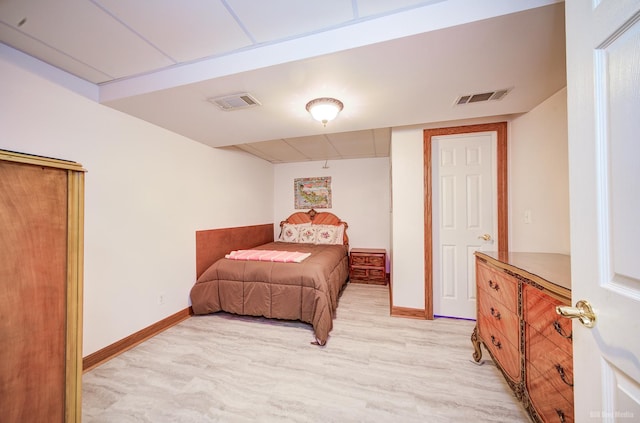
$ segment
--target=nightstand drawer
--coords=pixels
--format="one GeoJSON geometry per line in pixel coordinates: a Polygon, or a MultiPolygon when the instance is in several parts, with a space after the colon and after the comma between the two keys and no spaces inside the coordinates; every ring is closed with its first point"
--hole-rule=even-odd
{"type": "Polygon", "coordinates": [[[381,267],[385,266],[385,259],[384,255],[366,255],[359,253],[352,253],[351,257],[352,261],[352,265],[357,266],[372,266],[381,267]]]}
{"type": "Polygon", "coordinates": [[[360,268],[356,267],[352,267],[350,274],[350,278],[361,280],[368,279],[375,280],[386,281],[386,275],[384,270],[380,269],[360,268]]]}

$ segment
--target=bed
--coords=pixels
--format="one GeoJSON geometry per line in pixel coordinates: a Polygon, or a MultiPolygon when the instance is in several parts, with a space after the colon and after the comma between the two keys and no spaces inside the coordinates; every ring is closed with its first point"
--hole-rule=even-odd
{"type": "Polygon", "coordinates": [[[230,251],[203,271],[192,288],[190,295],[194,314],[201,315],[222,311],[247,316],[262,316],[268,318],[301,321],[312,325],[316,344],[325,345],[332,329],[340,293],[348,278],[348,245],[347,224],[332,213],[316,211],[312,209],[307,212],[296,212],[280,223],[280,235],[277,240],[248,249],[230,251]]]}

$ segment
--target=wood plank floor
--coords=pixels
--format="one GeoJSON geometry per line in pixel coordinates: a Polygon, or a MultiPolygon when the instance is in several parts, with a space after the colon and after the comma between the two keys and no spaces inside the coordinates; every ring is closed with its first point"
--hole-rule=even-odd
{"type": "Polygon", "coordinates": [[[307,324],[237,316],[224,313],[192,317],[85,374],[83,378],[83,422],[154,422],[421,422],[530,422],[487,353],[484,365],[473,364],[470,337],[475,322],[449,319],[427,321],[389,317],[388,288],[380,286],[349,284],[341,297],[332,333],[325,348],[311,345],[313,338],[311,327],[307,324]]]}

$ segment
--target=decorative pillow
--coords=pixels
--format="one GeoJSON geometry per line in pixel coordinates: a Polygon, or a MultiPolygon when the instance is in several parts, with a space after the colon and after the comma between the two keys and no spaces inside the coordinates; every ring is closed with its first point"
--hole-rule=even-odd
{"type": "Polygon", "coordinates": [[[337,227],[332,225],[316,225],[316,244],[335,244],[336,235],[337,231],[337,227]]]}
{"type": "Polygon", "coordinates": [[[315,225],[314,225],[303,228],[301,229],[299,240],[298,242],[303,243],[309,243],[313,244],[316,243],[316,229],[315,225]]]}
{"type": "Polygon", "coordinates": [[[342,245],[344,241],[343,239],[344,237],[344,233],[345,227],[343,224],[339,224],[341,225],[336,226],[336,233],[334,241],[334,244],[342,245]]]}
{"type": "Polygon", "coordinates": [[[310,223],[298,224],[292,224],[284,223],[283,226],[282,231],[280,235],[279,240],[285,242],[297,243],[300,242],[300,235],[304,228],[310,227],[310,223]]]}

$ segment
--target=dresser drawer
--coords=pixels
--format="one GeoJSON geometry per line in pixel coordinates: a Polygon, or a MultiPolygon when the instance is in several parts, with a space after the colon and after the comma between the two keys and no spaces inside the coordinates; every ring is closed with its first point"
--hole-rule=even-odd
{"type": "Polygon", "coordinates": [[[547,384],[553,387],[557,393],[564,397],[565,400],[573,402],[573,367],[572,356],[568,354],[543,335],[538,332],[529,325],[525,327],[527,371],[528,373],[532,368],[544,378],[547,384]]]}
{"type": "Polygon", "coordinates": [[[484,289],[481,288],[477,290],[478,299],[477,302],[479,318],[485,320],[487,324],[491,326],[497,331],[515,347],[519,346],[519,341],[520,325],[518,316],[504,305],[498,301],[484,289]]]}
{"type": "Polygon", "coordinates": [[[521,380],[520,363],[520,356],[519,349],[510,342],[505,334],[501,332],[493,325],[491,321],[481,314],[477,320],[477,325],[480,337],[482,339],[496,361],[503,370],[512,380],[517,382],[521,380]]]}
{"type": "Polygon", "coordinates": [[[527,366],[527,390],[531,403],[533,407],[540,417],[542,421],[552,423],[570,423],[574,422],[574,411],[573,400],[569,401],[557,392],[554,388],[550,386],[545,376],[533,367],[527,366]]]}
{"type": "Polygon", "coordinates": [[[360,254],[351,252],[351,262],[353,266],[364,266],[381,267],[385,267],[385,256],[381,254],[380,255],[366,254],[360,254]]]}
{"type": "Polygon", "coordinates": [[[560,317],[555,310],[556,306],[565,304],[557,300],[550,297],[541,291],[524,283],[523,288],[524,318],[528,324],[559,347],[568,354],[572,355],[572,320],[560,317]]]}
{"type": "Polygon", "coordinates": [[[502,274],[483,263],[478,261],[476,270],[477,272],[477,285],[479,289],[484,289],[494,298],[509,308],[512,312],[517,313],[517,298],[518,282],[514,279],[507,275],[502,274]]]}

